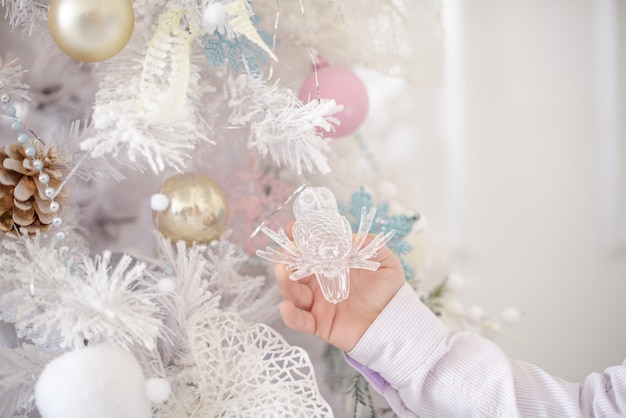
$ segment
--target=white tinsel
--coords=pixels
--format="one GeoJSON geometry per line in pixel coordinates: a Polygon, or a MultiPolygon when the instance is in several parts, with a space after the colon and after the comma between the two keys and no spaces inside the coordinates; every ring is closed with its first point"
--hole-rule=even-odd
{"type": "Polygon", "coordinates": [[[312,101],[304,105],[290,89],[280,87],[276,84],[268,85],[260,78],[247,75],[241,75],[234,79],[229,80],[230,92],[229,106],[233,109],[228,122],[237,125],[250,125],[251,132],[248,147],[257,149],[263,157],[268,154],[278,165],[287,164],[300,175],[304,167],[310,172],[318,171],[326,175],[330,170],[325,153],[330,153],[329,140],[321,136],[318,130],[330,132],[339,121],[331,115],[342,110],[343,106],[336,104],[334,100],[324,99],[312,101]]]}
{"type": "Polygon", "coordinates": [[[123,256],[116,266],[110,266],[109,256],[97,257],[95,262],[89,258],[67,255],[55,247],[54,242],[42,246],[40,236],[24,237],[5,238],[1,256],[3,273],[0,277],[0,319],[15,323],[16,329],[20,337],[29,339],[38,345],[53,348],[79,348],[88,343],[107,341],[123,347],[138,345],[151,349],[156,346],[156,339],[160,332],[161,322],[158,317],[159,307],[156,302],[152,284],[144,276],[145,265],[140,263],[130,264],[134,261],[127,255],[123,256]]]}
{"type": "Polygon", "coordinates": [[[138,25],[137,34],[123,52],[109,61],[104,79],[96,96],[93,117],[96,134],[82,142],[81,147],[85,150],[90,150],[94,158],[108,153],[116,157],[126,153],[130,161],[137,161],[138,168],[145,161],[156,174],[167,167],[182,170],[192,151],[201,142],[214,142],[208,138],[212,129],[201,112],[204,108],[201,98],[204,94],[215,89],[201,81],[200,68],[192,62],[194,34],[180,29],[181,21],[185,16],[181,10],[171,9],[161,14],[158,26],[153,30],[138,25]]]}
{"type": "Polygon", "coordinates": [[[16,59],[13,59],[5,63],[0,56],[0,96],[7,94],[11,102],[17,102],[30,100],[27,93],[29,86],[22,83],[23,74],[27,71],[21,68],[23,67],[18,64],[16,59]]]}
{"type": "Polygon", "coordinates": [[[24,345],[20,348],[12,349],[0,346],[0,417],[15,417],[18,412],[26,414],[34,408],[34,386],[39,376],[47,363],[61,353],[49,352],[32,345],[24,345]]]}

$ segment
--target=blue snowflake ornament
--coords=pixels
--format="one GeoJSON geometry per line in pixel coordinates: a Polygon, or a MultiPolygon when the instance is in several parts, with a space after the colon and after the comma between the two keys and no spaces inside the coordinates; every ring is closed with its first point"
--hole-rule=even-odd
{"type": "MultiPolygon", "coordinates": [[[[376,206],[376,214],[370,232],[374,234],[381,233],[385,234],[391,231],[395,231],[395,235],[387,242],[387,246],[395,253],[397,254],[404,269],[407,279],[412,279],[415,275],[412,269],[405,261],[402,256],[408,253],[413,249],[411,245],[404,240],[411,231],[414,225],[420,218],[419,214],[411,216],[403,215],[389,215],[389,204],[385,202],[376,206]]],[[[361,221],[361,209],[366,208],[368,212],[374,205],[373,197],[362,187],[359,190],[352,194],[348,206],[340,205],[340,212],[349,219],[352,229],[356,231],[361,221]]]]}
{"type": "MultiPolygon", "coordinates": [[[[262,72],[262,67],[267,64],[269,60],[265,52],[246,37],[234,34],[230,37],[216,29],[212,35],[208,37],[205,47],[205,55],[210,65],[217,66],[221,66],[228,62],[231,72],[235,75],[239,75],[242,71],[246,71],[253,75],[260,75],[262,72]]],[[[266,32],[259,30],[258,32],[264,42],[270,43],[273,37],[266,32]]],[[[259,20],[259,16],[253,16],[251,19],[256,26],[259,20]]]]}

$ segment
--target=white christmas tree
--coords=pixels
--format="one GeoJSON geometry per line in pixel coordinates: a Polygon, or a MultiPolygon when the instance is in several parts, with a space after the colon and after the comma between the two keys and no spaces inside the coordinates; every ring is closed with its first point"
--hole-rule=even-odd
{"type": "MultiPolygon", "coordinates": [[[[320,393],[315,372],[321,373],[322,365],[313,364],[306,349],[290,345],[275,328],[277,296],[271,267],[254,254],[269,243],[259,231],[279,228],[291,217],[290,202],[310,184],[333,184],[328,174],[349,170],[333,145],[334,137],[351,135],[358,130],[368,107],[355,68],[366,68],[411,82],[438,81],[442,63],[442,31],[437,0],[338,1],[158,0],[4,0],[0,26],[0,131],[2,142],[0,176],[0,318],[5,342],[0,348],[0,417],[27,415],[37,410],[45,417],[328,417],[347,413],[332,409],[320,393]]],[[[372,220],[374,232],[397,233],[389,244],[400,256],[411,249],[406,239],[420,215],[392,214],[384,204],[372,220]]],[[[366,382],[344,367],[331,368],[330,386],[348,385],[352,413],[377,415],[366,382]]],[[[354,196],[342,206],[356,230],[363,207],[376,207],[370,195],[355,184],[354,196]]],[[[445,282],[423,298],[435,309],[442,309],[445,282]]],[[[339,361],[330,347],[325,353],[326,363],[339,361]]]]}

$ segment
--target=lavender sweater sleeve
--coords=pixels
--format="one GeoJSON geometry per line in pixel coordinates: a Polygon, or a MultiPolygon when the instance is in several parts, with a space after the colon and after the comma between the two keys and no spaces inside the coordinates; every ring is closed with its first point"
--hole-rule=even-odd
{"type": "Polygon", "coordinates": [[[391,407],[401,417],[611,417],[626,416],[626,363],[609,368],[602,373],[593,373],[586,378],[583,384],[567,382],[551,376],[537,367],[527,363],[508,359],[497,345],[475,334],[469,333],[451,333],[429,309],[423,305],[411,287],[406,283],[366,332],[356,346],[347,356],[347,360],[368,379],[374,388],[386,397],[391,407]]]}

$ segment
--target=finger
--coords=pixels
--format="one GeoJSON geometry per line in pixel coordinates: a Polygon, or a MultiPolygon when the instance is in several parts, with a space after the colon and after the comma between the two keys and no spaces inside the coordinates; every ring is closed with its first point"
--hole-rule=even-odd
{"type": "Polygon", "coordinates": [[[288,223],[285,227],[285,231],[287,235],[290,239],[293,239],[293,226],[295,222],[295,221],[292,220],[288,222],[288,223]]]}
{"type": "Polygon", "coordinates": [[[306,282],[301,283],[290,279],[289,277],[289,273],[282,264],[277,264],[274,269],[277,279],[277,285],[282,296],[286,299],[292,301],[297,308],[310,311],[313,300],[313,292],[311,291],[310,287],[305,284],[306,282]]]}
{"type": "Polygon", "coordinates": [[[290,300],[284,300],[279,305],[279,309],[281,317],[286,326],[298,332],[310,334],[315,334],[316,324],[315,319],[311,313],[297,308],[290,300]]]}

